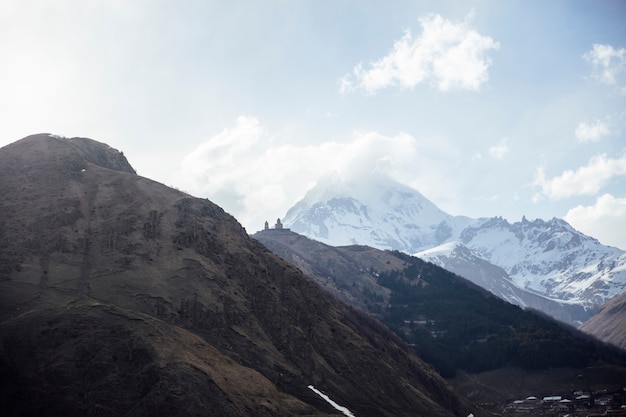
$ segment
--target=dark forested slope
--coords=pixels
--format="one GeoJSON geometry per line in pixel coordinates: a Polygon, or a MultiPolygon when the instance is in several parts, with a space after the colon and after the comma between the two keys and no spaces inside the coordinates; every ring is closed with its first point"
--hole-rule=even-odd
{"type": "Polygon", "coordinates": [[[359,246],[332,247],[291,232],[269,230],[253,235],[269,248],[315,276],[315,280],[328,288],[326,281],[349,293],[344,299],[356,299],[355,305],[361,306],[378,317],[416,350],[422,358],[436,367],[443,376],[451,377],[458,371],[479,372],[511,366],[530,370],[568,367],[581,368],[598,361],[610,362],[623,366],[626,362],[624,354],[570,327],[532,311],[525,311],[494,296],[485,290],[458,276],[435,265],[398,252],[383,251],[359,246]]]}

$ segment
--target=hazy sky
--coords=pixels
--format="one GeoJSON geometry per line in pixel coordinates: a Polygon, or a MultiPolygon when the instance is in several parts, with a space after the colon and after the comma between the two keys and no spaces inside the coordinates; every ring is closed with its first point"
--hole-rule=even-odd
{"type": "Polygon", "coordinates": [[[252,232],[284,215],[324,173],[358,176],[377,169],[415,188],[448,213],[477,217],[501,215],[509,220],[561,217],[603,243],[626,248],[626,1],[344,1],[26,0],[2,0],[0,6],[0,147],[39,131],[94,138],[123,151],[139,174],[218,203],[252,232]]]}

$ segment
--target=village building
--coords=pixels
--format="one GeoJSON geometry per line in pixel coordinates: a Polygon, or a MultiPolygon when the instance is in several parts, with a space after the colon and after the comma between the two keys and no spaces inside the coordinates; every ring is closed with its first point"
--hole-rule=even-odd
{"type": "Polygon", "coordinates": [[[614,392],[607,392],[607,389],[592,391],[585,391],[579,390],[572,392],[567,396],[557,395],[553,395],[541,397],[529,396],[522,400],[517,400],[506,404],[503,410],[505,415],[512,416],[519,416],[523,415],[534,416],[579,416],[592,417],[621,416],[626,417],[626,387],[623,390],[614,392]]]}
{"type": "Polygon", "coordinates": [[[558,408],[559,412],[564,413],[568,413],[572,411],[574,411],[574,406],[571,400],[565,399],[561,399],[563,400],[559,401],[558,408]]]}

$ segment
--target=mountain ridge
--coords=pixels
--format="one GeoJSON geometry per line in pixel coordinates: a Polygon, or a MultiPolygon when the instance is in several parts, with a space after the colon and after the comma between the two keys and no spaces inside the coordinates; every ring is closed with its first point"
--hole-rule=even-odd
{"type": "Polygon", "coordinates": [[[502,298],[522,306],[536,308],[570,324],[579,325],[593,315],[598,307],[609,299],[626,291],[626,251],[603,245],[595,239],[578,232],[563,220],[554,218],[547,221],[540,219],[530,221],[524,217],[520,222],[511,223],[500,217],[472,219],[464,216],[451,216],[440,210],[420,193],[389,178],[364,180],[360,186],[355,186],[353,181],[339,186],[328,180],[321,181],[286,213],[283,222],[294,231],[330,245],[362,244],[382,249],[393,249],[423,257],[492,290],[502,298]],[[358,187],[387,187],[361,194],[358,187]],[[465,250],[451,251],[449,245],[464,246],[465,250]],[[336,189],[343,190],[338,194],[333,194],[336,189]],[[400,194],[402,198],[392,199],[400,194]]]}
{"type": "Polygon", "coordinates": [[[442,417],[485,413],[452,392],[434,369],[416,357],[402,341],[370,317],[327,296],[298,270],[253,240],[233,217],[211,201],[193,197],[133,173],[124,162],[123,155],[103,144],[61,138],[45,134],[28,137],[0,149],[0,193],[11,197],[0,201],[0,393],[3,415],[138,415],[291,416],[336,416],[337,411],[307,386],[312,385],[359,416],[408,416],[417,413],[442,417]]]}
{"type": "MultiPolygon", "coordinates": [[[[523,310],[502,300],[483,288],[436,265],[397,251],[386,251],[364,246],[330,246],[290,231],[269,229],[255,233],[253,237],[277,254],[300,268],[324,289],[377,317],[393,330],[448,378],[458,373],[469,372],[476,374],[514,367],[528,371],[557,372],[567,367],[584,369],[588,366],[598,367],[598,361],[608,363],[621,356],[618,351],[602,344],[572,327],[530,309],[523,310]]],[[[626,357],[622,352],[621,359],[623,373],[626,357]]]]}

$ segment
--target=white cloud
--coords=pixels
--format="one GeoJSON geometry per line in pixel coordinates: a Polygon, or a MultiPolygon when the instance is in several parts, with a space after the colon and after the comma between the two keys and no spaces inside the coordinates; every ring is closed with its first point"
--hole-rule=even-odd
{"type": "Polygon", "coordinates": [[[600,82],[611,85],[617,84],[619,76],[626,71],[626,51],[624,48],[616,49],[611,45],[593,44],[592,49],[583,55],[583,58],[590,62],[593,66],[593,70],[592,77],[600,82]]]}
{"type": "Polygon", "coordinates": [[[184,159],[180,175],[174,181],[176,186],[193,194],[207,197],[233,215],[246,227],[252,231],[260,229],[265,220],[272,220],[283,214],[323,175],[332,174],[354,178],[362,178],[375,171],[398,177],[401,172],[414,171],[418,144],[412,136],[403,133],[387,136],[374,132],[355,132],[353,139],[345,142],[328,141],[316,145],[298,146],[290,144],[280,138],[272,137],[255,117],[240,116],[234,127],[226,128],[200,145],[184,159]]]}
{"type": "Polygon", "coordinates": [[[578,125],[575,131],[575,135],[577,139],[581,142],[595,142],[599,141],[602,137],[607,135],[611,133],[608,125],[601,120],[597,120],[589,124],[583,122],[578,125]]]}
{"type": "Polygon", "coordinates": [[[569,210],[564,219],[577,229],[584,233],[596,238],[605,244],[616,246],[622,249],[626,249],[626,234],[624,234],[624,225],[626,225],[626,198],[617,198],[610,194],[605,194],[596,199],[595,205],[587,206],[580,205],[569,210]]]}
{"type": "Polygon", "coordinates": [[[471,13],[464,22],[456,23],[446,19],[437,14],[431,14],[419,19],[423,31],[415,38],[408,29],[402,38],[396,41],[391,52],[382,58],[372,63],[366,69],[359,63],[350,74],[346,74],[340,81],[340,92],[344,93],[358,88],[372,94],[383,88],[396,85],[405,88],[412,88],[423,82],[433,83],[441,92],[456,89],[464,89],[479,91],[481,86],[488,78],[487,70],[491,64],[491,60],[487,53],[490,49],[499,49],[499,43],[487,36],[481,35],[470,27],[471,13]]]}
{"type": "Polygon", "coordinates": [[[489,153],[493,158],[498,159],[502,159],[509,150],[507,142],[509,141],[506,139],[502,139],[498,145],[493,146],[489,148],[489,153]]]}
{"type": "MultiPolygon", "coordinates": [[[[226,128],[220,133],[198,146],[192,153],[187,156],[183,162],[183,171],[186,175],[201,176],[206,172],[206,168],[203,164],[218,164],[213,167],[226,169],[236,164],[238,156],[247,152],[260,140],[263,133],[263,130],[258,119],[251,117],[241,116],[237,118],[237,125],[233,128],[226,128]]],[[[205,178],[209,183],[216,178],[205,178]]]]}
{"type": "Polygon", "coordinates": [[[576,171],[569,170],[565,171],[559,176],[550,179],[546,179],[544,170],[540,167],[537,171],[535,185],[541,187],[541,192],[550,198],[555,200],[580,195],[593,195],[598,193],[602,187],[606,185],[609,180],[616,176],[622,176],[626,175],[626,154],[616,159],[609,158],[604,154],[592,157],[587,165],[580,168],[576,171]]]}

